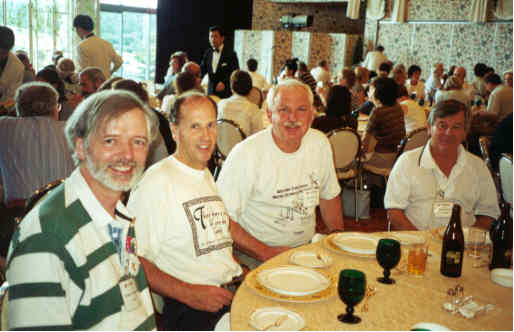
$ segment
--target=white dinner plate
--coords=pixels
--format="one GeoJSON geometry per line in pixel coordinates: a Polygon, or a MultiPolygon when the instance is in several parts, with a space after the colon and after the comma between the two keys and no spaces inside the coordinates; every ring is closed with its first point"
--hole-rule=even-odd
{"type": "Polygon", "coordinates": [[[513,288],[513,271],[509,269],[503,268],[497,268],[492,270],[491,271],[491,280],[497,284],[501,285],[501,286],[513,288]]]}
{"type": "Polygon", "coordinates": [[[304,296],[317,293],[329,287],[330,283],[330,279],[326,276],[314,270],[297,266],[284,266],[260,271],[257,275],[257,281],[266,288],[276,293],[291,296],[304,296]]]}
{"type": "Polygon", "coordinates": [[[252,327],[258,330],[292,331],[300,331],[305,325],[305,321],[298,313],[279,307],[267,307],[258,309],[251,315],[249,323],[252,327]],[[281,319],[283,320],[279,326],[275,326],[274,323],[281,319]],[[285,316],[286,318],[281,318],[285,316]]]}
{"type": "Polygon", "coordinates": [[[328,254],[322,253],[317,253],[313,251],[295,251],[290,257],[290,262],[294,264],[310,268],[322,268],[330,266],[332,263],[332,258],[328,254]]]}
{"type": "Polygon", "coordinates": [[[364,234],[354,233],[339,233],[332,238],[332,242],[341,249],[348,252],[356,254],[370,255],[374,255],[376,252],[376,248],[379,240],[375,237],[364,234]]]}
{"type": "Polygon", "coordinates": [[[392,238],[397,239],[400,243],[403,246],[407,246],[417,244],[421,244],[425,242],[425,238],[423,236],[419,235],[411,234],[400,232],[390,232],[392,238]]]}

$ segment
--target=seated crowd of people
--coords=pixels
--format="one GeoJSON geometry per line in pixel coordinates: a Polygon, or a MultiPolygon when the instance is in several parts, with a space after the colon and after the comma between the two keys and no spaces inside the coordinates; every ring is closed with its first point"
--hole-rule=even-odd
{"type": "MultiPolygon", "coordinates": [[[[502,152],[512,153],[512,70],[502,78],[485,64],[476,64],[473,83],[466,83],[466,69],[458,65],[445,74],[443,64],[435,64],[429,78],[423,82],[419,65],[394,64],[387,59],[381,46],[369,54],[360,66],[346,67],[332,80],[327,60],[310,69],[305,62],[289,58],[272,85],[257,72],[257,61],[249,58],[246,71],[239,68],[236,56],[223,48],[224,32],[217,26],[209,30],[210,47],[200,64],[190,60],[184,51],[172,53],[164,85],[154,99],[142,83],[113,75],[123,62],[108,43],[93,34],[93,21],[86,15],[77,15],[73,25],[81,39],[78,63],[57,53],[53,63],[35,72],[25,51],[13,54],[14,35],[8,27],[0,27],[0,103],[5,103],[5,115],[0,117],[0,162],[3,223],[0,269],[7,269],[9,329],[47,329],[154,330],[158,325],[167,330],[212,330],[229,310],[235,291],[246,273],[274,256],[311,241],[320,221],[328,233],[345,231],[340,183],[336,174],[332,147],[326,134],[335,129],[348,127],[357,132],[359,114],[370,116],[361,134],[363,163],[390,171],[387,183],[375,182],[385,190],[383,202],[394,230],[428,230],[448,224],[448,216],[436,214],[437,204],[458,203],[462,208],[462,225],[488,228],[499,215],[497,191],[490,172],[482,160],[464,147],[474,118],[494,114],[492,147],[495,165],[502,152]],[[218,119],[232,120],[247,136],[230,151],[216,180],[212,174],[212,158],[217,145],[218,119]],[[398,155],[398,145],[407,135],[425,127],[430,137],[424,146],[398,155]],[[64,179],[29,211],[23,208],[35,190],[59,179],[64,179]],[[91,53],[102,46],[109,58],[100,60],[91,53]],[[255,103],[249,96],[255,88],[262,95],[262,103],[255,103]],[[213,53],[218,53],[218,61],[227,73],[215,70],[213,53]],[[9,112],[8,100],[12,100],[15,113],[9,112]]],[[[365,180],[375,184],[372,174],[365,180]]]]}

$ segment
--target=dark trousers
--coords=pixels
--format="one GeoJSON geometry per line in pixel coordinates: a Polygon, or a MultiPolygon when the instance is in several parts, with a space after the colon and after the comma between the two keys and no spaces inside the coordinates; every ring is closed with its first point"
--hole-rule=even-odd
{"type": "Polygon", "coordinates": [[[192,308],[180,302],[173,299],[165,298],[165,303],[162,316],[162,326],[165,330],[172,331],[213,331],[219,319],[226,313],[230,311],[230,306],[225,306],[217,312],[211,313],[213,312],[200,311],[192,308]]]}

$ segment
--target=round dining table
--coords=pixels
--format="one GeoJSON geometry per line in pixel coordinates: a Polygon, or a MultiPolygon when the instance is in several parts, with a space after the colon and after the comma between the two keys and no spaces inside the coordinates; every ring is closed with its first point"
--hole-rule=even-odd
{"type": "MultiPolygon", "coordinates": [[[[383,270],[379,265],[374,255],[359,255],[341,250],[332,240],[334,234],[318,242],[289,250],[267,261],[249,273],[235,295],[231,306],[230,319],[231,330],[255,330],[249,322],[252,314],[258,309],[269,307],[279,307],[295,312],[301,316],[305,323],[303,330],[410,330],[416,323],[427,322],[438,324],[452,330],[513,330],[513,289],[504,287],[492,282],[485,258],[481,261],[470,257],[465,253],[462,274],[459,278],[449,278],[440,274],[440,260],[442,241],[440,234],[433,231],[408,232],[360,233],[364,236],[379,238],[396,237],[405,234],[424,237],[429,245],[429,254],[427,259],[425,275],[421,278],[407,274],[407,255],[404,247],[401,261],[390,275],[397,283],[390,285],[377,282],[377,278],[382,276],[383,270]],[[274,293],[259,283],[257,275],[262,271],[283,266],[291,266],[290,258],[296,251],[312,251],[323,257],[328,256],[332,261],[328,267],[314,269],[329,277],[331,286],[315,296],[296,298],[274,293]],[[341,323],[337,318],[339,314],[346,312],[346,306],[337,295],[337,282],[339,274],[342,269],[356,269],[365,273],[368,286],[375,290],[372,295],[367,295],[361,303],[355,306],[355,314],[363,320],[357,324],[341,323]],[[462,286],[464,297],[471,296],[474,301],[481,305],[492,304],[492,310],[479,312],[475,317],[468,319],[457,313],[451,313],[443,308],[443,304],[450,300],[447,290],[458,285],[462,286]]],[[[488,256],[485,251],[482,256],[488,256]]]]}

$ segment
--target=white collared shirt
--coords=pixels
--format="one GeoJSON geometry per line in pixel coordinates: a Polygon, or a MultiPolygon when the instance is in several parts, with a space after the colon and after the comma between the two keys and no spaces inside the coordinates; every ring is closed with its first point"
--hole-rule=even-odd
{"type": "Polygon", "coordinates": [[[483,161],[459,146],[457,160],[448,178],[439,168],[430,153],[430,140],[425,148],[421,147],[404,153],[395,164],[388,180],[384,203],[386,209],[402,209],[410,222],[420,230],[426,230],[448,225],[448,220],[437,220],[433,218],[432,209],[436,193],[440,190],[444,191],[444,200],[461,205],[461,218],[462,226],[472,226],[475,222],[475,215],[485,215],[496,219],[500,214],[497,198],[496,189],[489,171],[483,161]]]}
{"type": "Polygon", "coordinates": [[[224,44],[222,44],[218,49],[218,51],[213,50],[212,65],[212,71],[215,72],[216,72],[219,61],[221,55],[222,49],[223,51],[224,44]]]}

